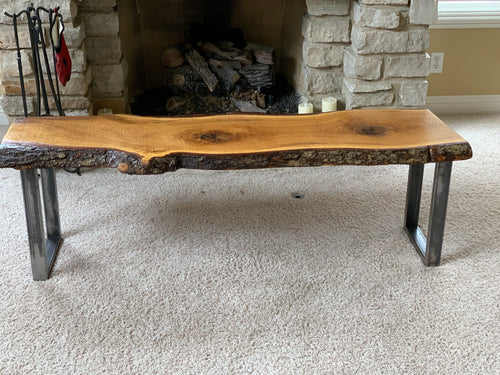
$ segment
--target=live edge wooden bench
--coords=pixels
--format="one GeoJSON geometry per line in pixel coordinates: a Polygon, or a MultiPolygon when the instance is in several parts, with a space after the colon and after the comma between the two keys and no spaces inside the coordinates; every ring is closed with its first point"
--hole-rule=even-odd
{"type": "Polygon", "coordinates": [[[175,118],[156,118],[116,115],[97,117],[42,117],[21,119],[12,124],[0,146],[0,167],[20,169],[21,173],[33,275],[35,280],[44,280],[48,278],[61,241],[57,188],[53,168],[114,167],[127,174],[158,174],[184,168],[211,170],[288,167],[304,167],[328,165],[368,165],[409,164],[409,172],[405,219],[405,227],[414,246],[422,256],[425,265],[439,265],[443,238],[452,162],[472,158],[471,145],[428,110],[356,110],[310,115],[287,115],[280,116],[241,114],[175,118]],[[418,225],[423,173],[425,163],[436,163],[433,186],[429,225],[426,238],[418,225]]]}

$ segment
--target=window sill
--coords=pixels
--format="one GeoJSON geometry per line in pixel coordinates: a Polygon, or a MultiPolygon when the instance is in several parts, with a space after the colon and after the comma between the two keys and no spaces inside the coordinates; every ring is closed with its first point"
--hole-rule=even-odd
{"type": "Polygon", "coordinates": [[[471,28],[500,28],[500,2],[496,1],[480,1],[460,2],[455,2],[438,3],[438,20],[436,24],[429,26],[433,29],[471,28]]]}

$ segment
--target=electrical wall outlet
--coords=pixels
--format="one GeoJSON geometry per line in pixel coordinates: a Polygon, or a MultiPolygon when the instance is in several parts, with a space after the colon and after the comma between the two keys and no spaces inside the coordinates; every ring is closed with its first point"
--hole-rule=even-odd
{"type": "Polygon", "coordinates": [[[431,55],[430,69],[430,73],[442,73],[443,69],[444,56],[444,52],[432,52],[431,55]]]}

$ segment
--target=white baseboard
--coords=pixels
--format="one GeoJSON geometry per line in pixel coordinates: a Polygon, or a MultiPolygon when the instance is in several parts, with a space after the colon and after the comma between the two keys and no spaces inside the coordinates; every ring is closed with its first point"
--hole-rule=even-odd
{"type": "Polygon", "coordinates": [[[457,96],[427,96],[426,107],[436,114],[461,114],[472,113],[470,114],[479,113],[500,113],[500,95],[461,95],[457,96]]]}

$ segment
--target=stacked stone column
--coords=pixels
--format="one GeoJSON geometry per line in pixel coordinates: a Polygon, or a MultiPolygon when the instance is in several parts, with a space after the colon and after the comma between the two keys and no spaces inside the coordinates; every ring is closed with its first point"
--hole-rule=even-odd
{"type": "MultiPolygon", "coordinates": [[[[72,77],[65,87],[61,87],[62,105],[68,115],[87,114],[92,110],[89,98],[89,88],[92,78],[92,72],[87,63],[85,47],[83,43],[85,36],[84,26],[79,24],[78,20],[76,3],[69,1],[46,0],[37,2],[37,5],[49,8],[57,6],[61,7],[60,12],[63,16],[65,25],[64,36],[69,49],[72,60],[72,77]]],[[[2,94],[0,103],[10,120],[24,115],[17,61],[17,56],[12,19],[3,15],[3,10],[11,13],[20,11],[26,8],[28,2],[20,0],[4,0],[2,3],[0,19],[0,71],[2,94]]],[[[26,17],[22,16],[18,21],[19,38],[25,83],[28,111],[31,116],[35,111],[36,88],[33,67],[33,59],[26,17]]],[[[49,103],[53,112],[57,113],[54,101],[49,98],[49,103]]],[[[48,43],[48,23],[47,25],[45,39],[48,43]]],[[[52,61],[51,53],[48,60],[52,61]]],[[[49,53],[52,48],[48,48],[49,53]]]]}
{"type": "Polygon", "coordinates": [[[351,44],[344,52],[344,79],[343,92],[347,109],[373,107],[417,108],[425,105],[428,84],[425,78],[429,73],[430,58],[425,51],[429,45],[428,25],[437,20],[437,0],[431,0],[391,0],[357,0],[353,2],[352,18],[351,44]]]}
{"type": "Polygon", "coordinates": [[[92,94],[92,101],[95,113],[102,108],[110,108],[115,113],[123,113],[127,111],[128,101],[128,90],[126,86],[127,78],[127,64],[122,52],[122,42],[119,35],[120,26],[117,10],[117,0],[79,0],[79,9],[86,31],[86,38],[85,43],[87,51],[87,61],[92,66],[93,80],[91,88],[92,94]]]}
{"type": "Polygon", "coordinates": [[[303,39],[303,53],[302,72],[297,89],[303,96],[312,101],[316,110],[321,109],[322,97],[333,96],[342,101],[343,71],[343,59],[344,49],[350,45],[350,20],[351,0],[306,0],[307,12],[303,19],[302,31],[303,39]]]}

